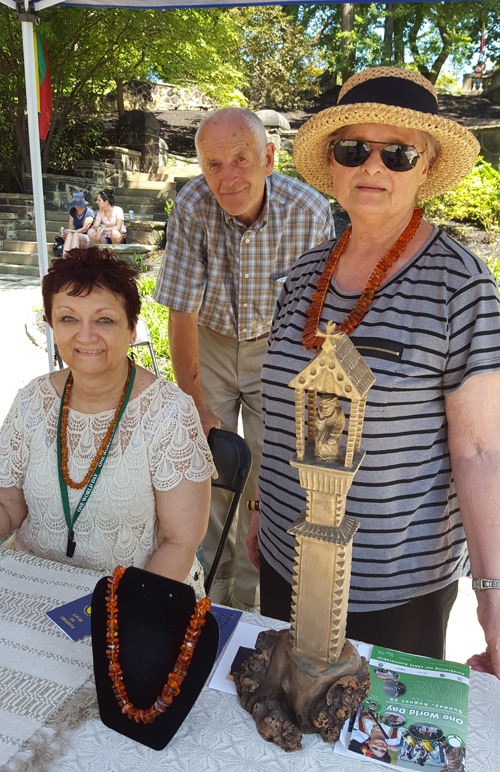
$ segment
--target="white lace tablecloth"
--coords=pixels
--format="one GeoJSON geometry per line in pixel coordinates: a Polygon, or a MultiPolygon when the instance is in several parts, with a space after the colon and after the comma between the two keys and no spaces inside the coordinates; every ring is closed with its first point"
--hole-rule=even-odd
{"type": "MultiPolygon", "coordinates": [[[[339,756],[317,736],[304,736],[302,751],[287,754],[272,744],[264,742],[257,733],[252,717],[241,708],[236,697],[205,687],[189,716],[165,750],[156,752],[109,730],[99,721],[92,683],[91,679],[67,703],[67,708],[74,704],[73,720],[68,719],[68,709],[64,721],[49,722],[5,767],[6,772],[124,772],[246,772],[317,772],[321,770],[340,772],[366,772],[370,767],[366,761],[339,756]]],[[[498,772],[500,765],[500,682],[487,674],[472,673],[470,692],[467,772],[498,772]]],[[[284,627],[282,623],[245,613],[242,618],[245,622],[278,628],[284,627]]]]}
{"type": "Polygon", "coordinates": [[[95,571],[74,569],[20,552],[0,548],[0,767],[55,713],[59,711],[62,704],[84,684],[93,670],[90,637],[74,642],[64,635],[47,616],[46,612],[93,591],[99,576],[95,571]]]}

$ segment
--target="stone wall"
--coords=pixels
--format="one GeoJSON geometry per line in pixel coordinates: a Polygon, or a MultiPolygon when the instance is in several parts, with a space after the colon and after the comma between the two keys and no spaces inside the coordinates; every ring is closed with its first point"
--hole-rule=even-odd
{"type": "Polygon", "coordinates": [[[22,223],[27,222],[32,223],[34,218],[33,196],[28,194],[6,193],[0,194],[0,217],[4,214],[13,215],[17,218],[17,228],[22,229],[22,223]]]}
{"type": "Polygon", "coordinates": [[[4,249],[3,248],[4,241],[13,241],[17,240],[17,228],[18,214],[7,212],[0,212],[0,250],[4,249]]]}
{"type": "Polygon", "coordinates": [[[140,172],[157,172],[159,164],[159,147],[160,125],[153,113],[142,110],[129,110],[119,117],[117,132],[118,144],[140,154],[139,163],[140,172]]]}
{"type": "Polygon", "coordinates": [[[467,126],[477,138],[481,145],[480,154],[484,157],[485,161],[489,162],[497,168],[500,163],[500,127],[497,123],[492,125],[485,125],[467,126]]]}
{"type": "MultiPolygon", "coordinates": [[[[45,207],[46,211],[68,211],[67,204],[70,199],[71,201],[73,191],[82,191],[90,204],[94,200],[97,192],[90,178],[72,176],[48,174],[42,175],[45,207]]],[[[25,175],[25,182],[26,191],[31,194],[32,192],[32,180],[31,175],[25,175]]]]}
{"type": "MultiPolygon", "coordinates": [[[[182,88],[171,84],[153,83],[134,79],[124,84],[124,106],[126,110],[144,110],[153,111],[176,110],[202,110],[217,109],[217,103],[196,87],[190,88],[182,88]]],[[[116,92],[112,92],[105,97],[110,109],[117,109],[116,92]]]]}
{"type": "MultiPolygon", "coordinates": [[[[123,148],[109,146],[99,149],[99,154],[103,160],[95,161],[83,161],[75,162],[75,168],[76,176],[47,174],[42,175],[43,184],[45,211],[68,211],[68,202],[72,199],[74,190],[83,192],[91,207],[96,210],[96,198],[99,191],[108,188],[121,187],[129,172],[139,171],[140,165],[141,153],[123,148]]],[[[25,220],[29,221],[33,219],[33,204],[31,175],[25,175],[25,183],[27,194],[8,194],[0,195],[0,212],[11,212],[17,214],[20,220],[25,220]]]]}
{"type": "MultiPolygon", "coordinates": [[[[128,173],[141,171],[142,162],[141,164],[142,152],[121,147],[109,145],[110,146],[100,147],[96,148],[100,159],[103,159],[99,162],[93,162],[83,161],[78,164],[79,169],[87,169],[86,174],[92,175],[96,177],[101,169],[104,171],[105,179],[105,184],[101,187],[120,187],[124,179],[126,179],[128,173]]],[[[75,162],[75,171],[78,165],[75,162]]]]}

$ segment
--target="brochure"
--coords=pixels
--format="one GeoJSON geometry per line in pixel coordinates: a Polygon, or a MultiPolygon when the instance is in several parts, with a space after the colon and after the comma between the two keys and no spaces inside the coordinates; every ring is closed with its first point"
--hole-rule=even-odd
{"type": "Polygon", "coordinates": [[[89,634],[91,630],[91,605],[92,593],[82,597],[47,612],[46,614],[71,640],[76,641],[89,634]]]}
{"type": "Polygon", "coordinates": [[[220,606],[212,604],[210,610],[219,624],[219,645],[217,654],[217,658],[219,657],[224,647],[237,624],[243,612],[229,607],[220,606]]]}
{"type": "Polygon", "coordinates": [[[419,766],[431,771],[452,769],[456,772],[465,772],[469,679],[471,670],[467,665],[411,655],[376,646],[359,644],[359,653],[368,658],[372,682],[371,692],[354,717],[344,725],[339,741],[334,745],[335,752],[404,769],[414,770],[419,766]]]}

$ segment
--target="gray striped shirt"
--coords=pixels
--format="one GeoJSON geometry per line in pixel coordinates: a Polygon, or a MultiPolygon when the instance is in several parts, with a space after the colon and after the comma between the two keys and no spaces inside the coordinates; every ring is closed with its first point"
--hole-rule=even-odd
{"type": "Polygon", "coordinates": [[[197,177],[183,188],[176,200],[168,224],[165,255],[153,295],[156,301],[170,308],[187,313],[199,312],[198,324],[211,328],[220,334],[240,340],[251,340],[268,332],[283,279],[299,256],[312,247],[336,235],[329,203],[316,191],[302,183],[274,171],[266,180],[266,197],[263,211],[256,221],[247,227],[221,208],[203,176],[197,177]]]}
{"type": "MultiPolygon", "coordinates": [[[[437,229],[420,251],[377,291],[369,311],[350,337],[377,378],[369,393],[361,447],[367,453],[348,494],[346,512],[362,523],[354,541],[349,610],[359,612],[386,608],[441,588],[467,572],[467,549],[450,465],[444,397],[456,391],[470,376],[500,370],[500,314],[497,284],[484,262],[437,229]]],[[[329,242],[303,255],[292,269],[281,293],[271,331],[270,346],[263,370],[263,402],[266,427],[260,479],[261,506],[260,525],[261,548],[267,561],[290,583],[295,541],[285,532],[305,505],[305,493],[299,484],[297,470],[288,465],[295,448],[294,392],[286,385],[315,356],[301,345],[306,310],[333,243],[329,242]]],[[[322,314],[322,328],[328,319],[340,324],[361,293],[340,291],[332,282],[322,314]]],[[[349,415],[349,402],[340,400],[345,413],[349,415]]]]}

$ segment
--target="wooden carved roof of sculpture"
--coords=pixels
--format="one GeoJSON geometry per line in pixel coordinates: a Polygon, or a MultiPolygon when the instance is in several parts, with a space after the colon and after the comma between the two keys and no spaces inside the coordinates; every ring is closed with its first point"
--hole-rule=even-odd
{"type": "Polygon", "coordinates": [[[318,331],[318,335],[325,338],[322,349],[315,357],[288,385],[298,391],[312,390],[344,396],[351,400],[360,400],[365,396],[375,381],[374,375],[348,336],[341,332],[335,332],[335,326],[333,322],[327,322],[325,332],[318,331]]]}

